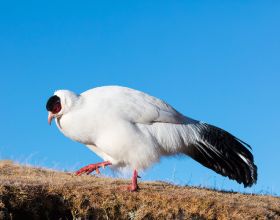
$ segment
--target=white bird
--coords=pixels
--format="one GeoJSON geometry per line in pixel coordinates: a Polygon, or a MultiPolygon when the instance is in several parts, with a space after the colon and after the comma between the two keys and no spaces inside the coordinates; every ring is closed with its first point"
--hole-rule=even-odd
{"type": "Polygon", "coordinates": [[[159,99],[142,92],[125,87],[115,86],[105,86],[91,89],[79,95],[67,90],[58,90],[49,99],[46,105],[48,112],[48,122],[51,124],[52,119],[55,118],[57,126],[63,134],[73,140],[84,144],[104,160],[104,162],[89,165],[76,172],[76,174],[89,173],[95,171],[99,173],[99,168],[111,165],[116,168],[123,167],[128,167],[133,170],[132,183],[128,188],[131,191],[136,191],[138,187],[137,183],[138,171],[143,170],[155,163],[159,161],[162,156],[182,154],[188,155],[206,167],[211,169],[220,174],[235,180],[239,183],[243,183],[245,188],[257,182],[257,168],[254,162],[253,156],[249,150],[250,146],[244,142],[222,129],[187,117],[177,111],[168,104],[159,99]]]}

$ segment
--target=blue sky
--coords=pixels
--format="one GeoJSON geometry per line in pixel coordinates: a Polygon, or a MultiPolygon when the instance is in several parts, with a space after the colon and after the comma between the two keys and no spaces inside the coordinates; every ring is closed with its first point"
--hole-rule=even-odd
{"type": "MultiPolygon", "coordinates": [[[[45,104],[49,96],[57,89],[69,89],[79,93],[96,86],[117,84],[141,90],[165,100],[186,115],[223,128],[252,145],[259,176],[258,184],[246,190],[240,185],[220,176],[187,157],[165,159],[141,175],[143,180],[158,180],[169,181],[181,184],[200,185],[222,189],[261,193],[271,193],[280,195],[279,155],[280,107],[279,101],[280,91],[280,1],[274,1],[81,1],[1,1],[0,13],[0,90],[1,94],[0,109],[0,158],[16,160],[20,162],[60,169],[72,170],[100,159],[83,146],[64,137],[55,126],[48,127],[45,104]]],[[[105,174],[112,175],[108,170],[105,174]]]]}

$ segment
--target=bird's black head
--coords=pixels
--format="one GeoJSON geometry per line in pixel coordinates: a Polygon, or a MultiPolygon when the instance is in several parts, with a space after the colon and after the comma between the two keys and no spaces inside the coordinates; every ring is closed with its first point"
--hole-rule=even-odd
{"type": "Polygon", "coordinates": [[[54,114],[58,114],[56,113],[60,112],[61,108],[61,102],[59,97],[55,95],[53,96],[51,96],[48,100],[46,106],[47,111],[52,112],[54,114]]]}

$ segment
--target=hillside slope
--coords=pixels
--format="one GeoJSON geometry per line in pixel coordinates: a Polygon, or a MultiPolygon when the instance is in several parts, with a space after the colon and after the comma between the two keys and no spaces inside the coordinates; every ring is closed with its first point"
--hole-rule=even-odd
{"type": "Polygon", "coordinates": [[[236,193],[227,193],[204,189],[189,187],[181,187],[159,182],[146,182],[140,183],[140,191],[132,193],[120,190],[120,186],[129,182],[123,180],[97,177],[92,175],[78,177],[68,173],[59,172],[38,168],[17,165],[9,161],[0,161],[0,219],[41,219],[71,219],[75,218],[84,219],[280,219],[280,198],[278,197],[255,195],[247,195],[236,193]]]}

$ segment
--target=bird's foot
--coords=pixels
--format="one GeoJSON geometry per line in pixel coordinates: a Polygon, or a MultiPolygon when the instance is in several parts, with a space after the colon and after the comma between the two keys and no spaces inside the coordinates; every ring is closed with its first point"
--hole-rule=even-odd
{"type": "Polygon", "coordinates": [[[86,174],[90,174],[91,172],[96,171],[97,174],[100,174],[99,168],[101,167],[105,168],[105,166],[112,165],[112,163],[108,161],[103,161],[105,162],[102,162],[94,164],[90,164],[82,168],[75,172],[76,175],[80,175],[86,173],[86,174]]]}
{"type": "Polygon", "coordinates": [[[123,191],[135,192],[139,190],[139,189],[138,185],[135,185],[131,184],[133,185],[128,185],[120,186],[119,189],[123,191]]]}

